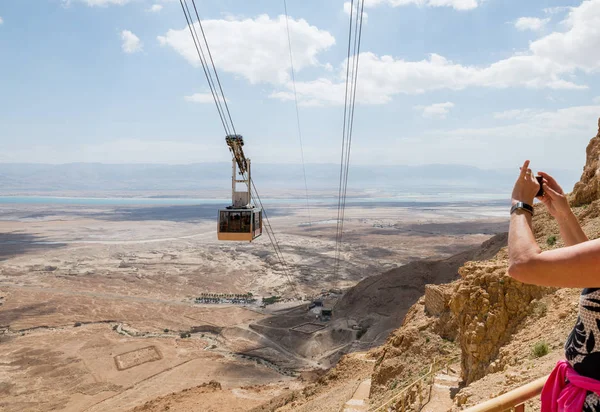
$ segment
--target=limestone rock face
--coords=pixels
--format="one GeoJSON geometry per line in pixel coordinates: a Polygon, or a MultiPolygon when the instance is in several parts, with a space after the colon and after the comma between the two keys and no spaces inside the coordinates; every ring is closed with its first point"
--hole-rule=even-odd
{"type": "Polygon", "coordinates": [[[579,206],[590,203],[600,198],[600,141],[600,119],[598,123],[599,129],[598,135],[596,137],[592,138],[586,150],[586,163],[580,182],[576,183],[573,191],[572,200],[572,206],[579,206]]]}
{"type": "Polygon", "coordinates": [[[371,395],[376,396],[392,389],[400,382],[407,382],[411,377],[415,377],[431,364],[436,357],[453,357],[458,355],[458,346],[452,342],[445,340],[433,330],[441,318],[432,317],[426,314],[425,307],[425,299],[421,298],[417,303],[410,308],[404,320],[403,326],[390,334],[385,345],[371,351],[370,355],[376,362],[372,378],[371,395]]]}
{"type": "Polygon", "coordinates": [[[507,267],[505,260],[493,260],[485,262],[469,262],[458,271],[462,278],[450,303],[451,309],[458,322],[460,332],[458,337],[461,350],[461,373],[464,383],[468,384],[481,378],[491,371],[490,364],[495,368],[493,362],[497,359],[500,349],[508,340],[531,310],[530,303],[553,291],[554,289],[522,284],[506,275],[507,267]]]}

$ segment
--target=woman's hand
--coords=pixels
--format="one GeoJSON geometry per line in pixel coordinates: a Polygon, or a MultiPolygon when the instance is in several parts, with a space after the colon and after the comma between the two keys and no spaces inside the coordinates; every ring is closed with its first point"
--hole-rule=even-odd
{"type": "Polygon", "coordinates": [[[543,177],[545,195],[539,199],[545,204],[545,205],[552,216],[557,220],[568,216],[571,210],[567,197],[564,194],[563,190],[553,177],[544,172],[539,172],[538,174],[543,177]]]}
{"type": "Polygon", "coordinates": [[[523,202],[532,206],[534,199],[540,188],[540,186],[537,180],[533,175],[531,169],[529,169],[530,160],[526,160],[522,167],[518,178],[513,189],[512,196],[512,203],[523,202]]]}

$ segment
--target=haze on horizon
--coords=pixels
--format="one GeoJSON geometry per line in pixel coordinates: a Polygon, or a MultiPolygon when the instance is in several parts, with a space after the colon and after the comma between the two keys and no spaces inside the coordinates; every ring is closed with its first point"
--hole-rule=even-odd
{"type": "MultiPolygon", "coordinates": [[[[71,196],[84,193],[159,194],[177,193],[187,196],[203,197],[206,193],[228,195],[231,185],[231,163],[227,162],[199,163],[185,165],[76,163],[56,165],[44,164],[20,164],[0,163],[0,195],[53,194],[69,192],[71,196]]],[[[497,169],[480,169],[472,166],[431,164],[419,166],[354,165],[349,174],[349,189],[351,193],[366,195],[370,197],[393,197],[405,193],[419,194],[448,193],[480,196],[508,194],[514,181],[514,172],[513,168],[497,169]]],[[[253,170],[253,177],[262,194],[268,196],[294,195],[304,197],[305,190],[302,165],[292,164],[255,163],[253,170]]],[[[311,195],[324,196],[336,195],[339,183],[339,165],[333,164],[305,164],[308,189],[311,195]]],[[[562,184],[569,191],[582,174],[578,170],[550,169],[546,172],[552,173],[562,184]]]]}

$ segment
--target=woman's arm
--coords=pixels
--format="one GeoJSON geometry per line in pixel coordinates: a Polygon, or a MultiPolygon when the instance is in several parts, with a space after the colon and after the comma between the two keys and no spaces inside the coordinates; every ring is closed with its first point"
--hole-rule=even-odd
{"type": "MultiPolygon", "coordinates": [[[[584,288],[589,287],[600,287],[600,240],[577,242],[585,237],[578,222],[565,220],[563,224],[563,229],[571,241],[578,244],[564,248],[542,252],[535,239],[532,228],[532,217],[527,211],[519,210],[511,215],[509,234],[509,267],[508,274],[521,282],[543,286],[584,288]]],[[[513,191],[513,202],[520,201],[531,204],[538,189],[539,185],[528,168],[530,161],[526,161],[522,169],[513,191]]],[[[550,187],[546,187],[546,192],[550,198],[544,201],[549,208],[558,205],[560,199],[557,192],[550,187]]]]}
{"type": "Polygon", "coordinates": [[[558,223],[561,236],[566,246],[573,246],[585,242],[589,240],[587,236],[583,231],[579,222],[570,209],[569,212],[564,216],[557,217],[556,219],[558,223]]]}
{"type": "Polygon", "coordinates": [[[543,178],[545,189],[545,194],[541,199],[547,208],[549,212],[558,222],[561,236],[566,246],[572,246],[589,240],[583,231],[577,219],[571,209],[568,201],[561,187],[552,176],[544,172],[539,173],[543,178]]]}
{"type": "MultiPolygon", "coordinates": [[[[525,245],[513,244],[515,255],[510,261],[509,266],[509,275],[514,278],[524,283],[546,286],[578,288],[587,288],[600,287],[600,240],[594,240],[567,247],[544,252],[539,252],[525,245]]],[[[523,235],[518,235],[520,239],[523,235]]]]}

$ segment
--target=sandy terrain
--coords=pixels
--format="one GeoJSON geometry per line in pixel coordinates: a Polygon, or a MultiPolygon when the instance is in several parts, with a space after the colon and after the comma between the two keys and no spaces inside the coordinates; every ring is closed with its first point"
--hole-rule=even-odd
{"type": "MultiPolygon", "coordinates": [[[[201,293],[252,293],[258,297],[277,295],[292,298],[291,288],[265,236],[251,244],[217,243],[215,231],[215,206],[101,207],[0,205],[0,372],[0,409],[10,411],[36,411],[57,410],[82,411],[127,410],[147,403],[148,410],[160,405],[158,397],[187,389],[198,394],[194,399],[204,404],[200,410],[247,410],[303,384],[291,375],[324,367],[350,331],[350,324],[337,331],[287,330],[314,320],[314,315],[300,307],[277,319],[277,327],[285,329],[285,340],[278,342],[279,336],[266,333],[272,314],[285,306],[197,305],[192,300],[201,293]],[[302,337],[307,343],[291,352],[289,341],[302,337]]],[[[335,209],[325,206],[311,209],[313,225],[307,225],[304,210],[281,204],[271,210],[272,223],[298,289],[304,295],[314,295],[324,288],[352,286],[362,279],[397,267],[415,258],[446,257],[478,244],[506,228],[506,221],[498,212],[504,207],[463,205],[423,205],[419,207],[383,204],[348,207],[340,274],[333,276],[335,209]]]]}

